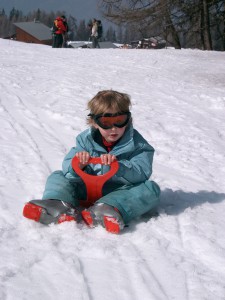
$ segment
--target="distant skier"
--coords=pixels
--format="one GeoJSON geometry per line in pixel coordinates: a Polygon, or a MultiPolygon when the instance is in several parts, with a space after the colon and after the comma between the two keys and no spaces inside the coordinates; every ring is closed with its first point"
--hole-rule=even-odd
{"type": "Polygon", "coordinates": [[[133,128],[130,108],[131,104],[130,97],[126,94],[111,90],[106,90],[98,92],[89,102],[88,105],[89,112],[87,120],[90,128],[79,134],[76,139],[76,146],[71,149],[64,159],[62,167],[62,171],[55,171],[48,178],[43,196],[43,200],[33,200],[27,203],[24,208],[24,216],[44,224],[59,223],[63,221],[79,220],[79,210],[85,222],[92,227],[99,224],[106,228],[109,232],[118,233],[133,219],[138,217],[156,207],[159,201],[160,189],[156,183],[148,180],[151,176],[154,151],[153,147],[144,139],[138,131],[133,128]],[[102,196],[96,201],[94,205],[86,209],[81,210],[82,203],[82,199],[86,199],[86,190],[83,182],[79,176],[72,167],[71,162],[75,155],[81,164],[78,166],[88,174],[99,175],[102,171],[105,173],[109,170],[109,166],[113,161],[117,160],[119,164],[119,170],[103,187],[102,196]],[[100,157],[103,164],[102,169],[100,164],[92,165],[88,164],[90,157],[100,157]]]}
{"type": "Polygon", "coordinates": [[[91,31],[92,49],[93,48],[100,48],[98,41],[98,21],[95,19],[93,19],[91,31]]]}

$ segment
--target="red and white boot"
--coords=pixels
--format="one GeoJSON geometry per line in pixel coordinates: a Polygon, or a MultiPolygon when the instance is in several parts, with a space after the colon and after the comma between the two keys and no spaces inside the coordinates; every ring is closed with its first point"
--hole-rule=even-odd
{"type": "Polygon", "coordinates": [[[48,225],[52,223],[59,223],[57,224],[67,221],[77,221],[78,219],[78,212],[72,205],[68,203],[63,201],[50,199],[45,199],[47,200],[33,200],[25,204],[23,211],[23,216],[27,218],[43,224],[48,225]]]}
{"type": "Polygon", "coordinates": [[[123,229],[125,225],[121,215],[117,209],[109,205],[102,203],[98,203],[91,207],[82,211],[81,214],[85,222],[88,226],[93,227],[97,226],[99,224],[101,225],[109,232],[117,234],[123,229]]]}

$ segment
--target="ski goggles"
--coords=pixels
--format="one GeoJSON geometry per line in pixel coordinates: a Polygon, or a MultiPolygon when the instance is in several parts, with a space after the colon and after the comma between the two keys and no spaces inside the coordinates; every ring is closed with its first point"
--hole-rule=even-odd
{"type": "Polygon", "coordinates": [[[103,129],[110,129],[115,126],[116,127],[121,128],[128,124],[129,121],[131,117],[131,113],[129,112],[120,112],[122,113],[117,113],[113,114],[109,113],[101,114],[93,115],[95,114],[91,114],[87,115],[90,116],[95,122],[98,125],[103,129]]]}

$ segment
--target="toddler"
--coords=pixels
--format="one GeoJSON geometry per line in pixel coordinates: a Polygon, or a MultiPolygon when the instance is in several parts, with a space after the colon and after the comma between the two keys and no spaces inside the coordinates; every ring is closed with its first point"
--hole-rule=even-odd
{"type": "Polygon", "coordinates": [[[71,149],[64,159],[62,166],[62,170],[53,172],[47,180],[45,189],[42,200],[33,200],[27,203],[24,208],[24,216],[28,218],[47,225],[51,223],[60,223],[64,221],[76,220],[77,222],[81,217],[91,228],[99,224],[106,228],[108,232],[118,233],[133,219],[140,216],[156,207],[159,201],[160,189],[158,185],[153,181],[149,181],[152,171],[152,166],[154,151],[153,147],[146,141],[138,131],[133,128],[131,114],[130,110],[131,104],[130,98],[127,94],[111,90],[105,90],[97,93],[88,103],[88,108],[90,112],[87,117],[87,121],[90,127],[78,135],[76,139],[76,146],[71,149]],[[118,160],[119,168],[116,174],[104,184],[102,191],[102,196],[89,208],[82,209],[82,199],[86,199],[86,187],[80,176],[75,172],[71,164],[72,160],[76,156],[79,161],[79,168],[89,174],[98,176],[105,173],[110,169],[110,165],[113,161],[118,160]],[[102,164],[89,164],[88,162],[91,157],[100,157],[102,164]]]}

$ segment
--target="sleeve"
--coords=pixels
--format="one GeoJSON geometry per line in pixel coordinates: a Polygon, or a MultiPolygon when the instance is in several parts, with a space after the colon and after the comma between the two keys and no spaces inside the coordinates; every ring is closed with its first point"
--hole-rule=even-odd
{"type": "Polygon", "coordinates": [[[119,169],[116,175],[115,176],[119,179],[126,184],[133,184],[143,182],[149,179],[152,173],[152,167],[154,152],[154,148],[146,142],[138,147],[129,159],[123,159],[119,160],[119,169]]]}
{"type": "Polygon", "coordinates": [[[65,157],[62,164],[62,170],[65,177],[69,178],[73,177],[79,179],[77,178],[81,179],[80,178],[74,171],[71,164],[73,158],[76,154],[78,152],[85,151],[89,152],[85,146],[85,144],[80,134],[76,139],[76,147],[73,147],[65,157]]]}

